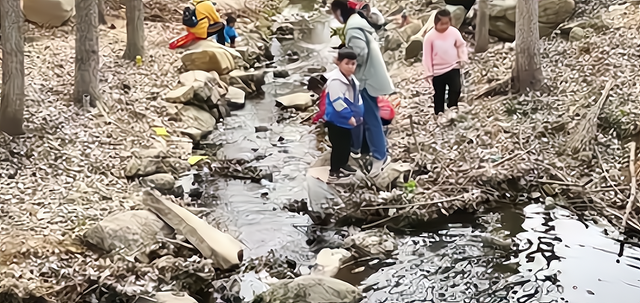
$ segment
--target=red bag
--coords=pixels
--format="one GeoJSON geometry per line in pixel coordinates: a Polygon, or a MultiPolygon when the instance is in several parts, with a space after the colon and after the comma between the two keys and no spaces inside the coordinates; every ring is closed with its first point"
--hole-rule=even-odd
{"type": "Polygon", "coordinates": [[[321,95],[320,96],[318,105],[319,109],[318,113],[316,114],[312,120],[313,123],[317,123],[319,121],[323,119],[325,113],[326,105],[326,90],[323,90],[321,95]]]}
{"type": "Polygon", "coordinates": [[[377,99],[379,110],[380,117],[385,120],[390,121],[395,117],[395,110],[390,101],[387,97],[379,96],[377,99]]]}

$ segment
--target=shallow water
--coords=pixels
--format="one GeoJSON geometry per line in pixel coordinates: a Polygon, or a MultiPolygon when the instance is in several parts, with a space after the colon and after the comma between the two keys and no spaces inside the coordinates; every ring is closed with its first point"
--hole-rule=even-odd
{"type": "MultiPolygon", "coordinates": [[[[310,131],[310,127],[293,122],[285,122],[281,124],[274,124],[277,118],[274,95],[281,95],[275,89],[275,85],[264,86],[267,98],[259,101],[248,100],[244,109],[233,112],[233,116],[225,120],[224,139],[226,143],[221,153],[228,158],[241,158],[246,159],[260,156],[265,158],[251,164],[265,169],[273,173],[273,183],[265,181],[261,184],[253,183],[243,180],[234,180],[222,179],[213,181],[207,185],[207,195],[214,194],[218,209],[224,210],[231,222],[227,223],[240,232],[239,239],[249,248],[245,255],[251,258],[264,255],[270,250],[286,255],[294,260],[305,263],[311,258],[305,243],[307,237],[294,226],[309,224],[309,218],[281,210],[282,206],[287,202],[294,199],[302,199],[307,197],[305,178],[307,168],[319,153],[315,150],[316,138],[310,131]],[[266,126],[270,128],[269,132],[254,132],[256,126],[266,126]]],[[[282,90],[284,85],[277,85],[282,90]]]]}
{"type": "Polygon", "coordinates": [[[477,218],[482,224],[480,228],[467,224],[454,223],[436,232],[426,233],[418,237],[403,237],[396,258],[397,264],[380,270],[365,281],[367,299],[363,302],[518,302],[522,303],[563,302],[587,303],[592,302],[637,302],[640,295],[640,250],[626,246],[623,257],[617,257],[621,244],[602,234],[603,227],[581,223],[576,216],[563,209],[547,211],[541,205],[530,205],[524,209],[524,215],[504,210],[491,214],[481,215],[477,218]],[[481,238],[487,231],[487,225],[493,233],[501,231],[515,235],[514,251],[507,253],[487,244],[481,238]]]}

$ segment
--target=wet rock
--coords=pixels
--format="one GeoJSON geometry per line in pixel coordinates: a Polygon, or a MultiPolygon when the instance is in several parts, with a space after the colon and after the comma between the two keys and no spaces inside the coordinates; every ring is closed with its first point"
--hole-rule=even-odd
{"type": "MultiPolygon", "coordinates": [[[[515,39],[516,0],[494,0],[489,2],[490,22],[489,30],[491,35],[505,40],[512,41],[515,39]]],[[[557,27],[568,19],[572,15],[575,8],[575,4],[574,0],[539,0],[539,30],[541,36],[546,36],[552,33],[557,27]]]]}
{"type": "Polygon", "coordinates": [[[22,0],[22,9],[26,19],[37,24],[57,27],[61,25],[75,14],[75,0],[22,0]]]}
{"type": "Polygon", "coordinates": [[[195,299],[191,297],[187,294],[183,292],[158,292],[155,296],[155,302],[160,303],[198,303],[195,299]]]}
{"type": "Polygon", "coordinates": [[[218,268],[227,269],[241,263],[243,259],[243,246],[239,241],[227,234],[223,233],[210,225],[187,210],[165,199],[156,191],[146,190],[143,196],[143,203],[172,227],[177,230],[192,244],[201,252],[204,257],[213,259],[218,268]]]}
{"type": "MultiPolygon", "coordinates": [[[[214,71],[220,75],[227,74],[236,69],[236,65],[234,59],[234,54],[226,48],[212,41],[207,40],[203,40],[198,42],[181,56],[181,61],[187,70],[200,70],[209,72],[214,71]]],[[[238,53],[234,51],[236,56],[241,57],[238,53]]]]}
{"type": "Polygon", "coordinates": [[[372,255],[385,255],[390,254],[397,250],[398,245],[395,236],[385,229],[374,229],[360,232],[350,236],[345,239],[345,247],[354,247],[356,246],[366,251],[372,255]]]}
{"type": "Polygon", "coordinates": [[[178,197],[182,196],[184,192],[182,186],[178,185],[177,187],[176,179],[171,174],[167,173],[163,173],[157,174],[141,178],[140,182],[143,186],[151,188],[158,190],[161,194],[166,195],[172,195],[178,197]]]}
{"type": "Polygon", "coordinates": [[[358,288],[340,280],[333,278],[321,276],[303,276],[295,279],[285,279],[272,284],[270,289],[265,292],[258,295],[252,302],[257,303],[276,303],[289,302],[304,303],[333,302],[354,303],[359,301],[361,294],[358,288]]]}
{"type": "Polygon", "coordinates": [[[325,66],[311,66],[307,68],[307,72],[313,74],[319,73],[323,73],[327,71],[327,70],[325,66]]]}
{"type": "Polygon", "coordinates": [[[134,157],[129,162],[125,170],[125,176],[131,178],[140,177],[144,177],[160,173],[170,173],[176,176],[191,170],[191,166],[187,161],[175,158],[165,158],[161,159],[157,158],[138,158],[134,157]]]}
{"type": "Polygon", "coordinates": [[[262,70],[248,71],[235,70],[229,74],[226,78],[226,83],[242,90],[247,94],[262,93],[263,91],[262,87],[265,83],[266,71],[262,70]]]}
{"type": "Polygon", "coordinates": [[[181,103],[183,104],[189,101],[193,98],[195,90],[193,86],[181,86],[171,91],[165,95],[165,101],[173,103],[181,103]]]}
{"type": "Polygon", "coordinates": [[[194,88],[194,102],[201,103],[205,103],[207,99],[211,99],[214,104],[220,99],[220,94],[217,86],[216,79],[215,75],[201,70],[195,70],[184,73],[179,76],[180,83],[185,86],[190,86],[194,88]]]}
{"type": "Polygon", "coordinates": [[[260,132],[268,132],[270,130],[268,126],[257,126],[255,128],[254,126],[256,134],[257,133],[260,132]]]}
{"type": "Polygon", "coordinates": [[[295,30],[293,25],[288,23],[285,23],[280,25],[276,28],[275,33],[277,35],[285,36],[288,35],[294,35],[294,32],[295,30]]]}
{"type": "Polygon", "coordinates": [[[277,71],[273,71],[273,73],[274,77],[279,78],[286,78],[290,76],[289,72],[286,70],[275,70],[277,71]]]}
{"type": "Polygon", "coordinates": [[[216,83],[216,87],[218,90],[220,96],[224,96],[228,91],[228,84],[223,81],[222,80],[218,73],[214,71],[210,71],[212,72],[208,72],[214,77],[215,81],[213,82],[216,83]]]}
{"type": "Polygon", "coordinates": [[[316,262],[311,270],[311,275],[323,276],[328,277],[334,277],[338,272],[341,267],[343,261],[350,257],[351,253],[343,249],[337,249],[323,248],[318,254],[316,258],[316,262]]]}
{"type": "Polygon", "coordinates": [[[136,254],[136,258],[143,262],[148,263],[149,259],[147,255],[148,251],[139,248],[149,247],[157,242],[157,236],[170,237],[173,233],[173,229],[152,212],[145,210],[135,210],[109,216],[85,232],[83,237],[88,242],[109,253],[115,250],[123,249],[129,253],[134,253],[140,251],[136,254]]]}
{"type": "Polygon", "coordinates": [[[578,27],[574,27],[570,32],[569,37],[569,41],[572,42],[580,41],[580,40],[584,39],[585,35],[585,31],[582,28],[578,27]]]}
{"type": "Polygon", "coordinates": [[[188,127],[180,131],[191,138],[194,142],[198,142],[212,132],[216,124],[216,119],[207,111],[195,106],[186,105],[178,111],[178,115],[181,121],[185,123],[188,127]]]}
{"type": "Polygon", "coordinates": [[[229,87],[229,91],[226,96],[227,102],[226,100],[228,106],[230,110],[239,110],[245,107],[245,92],[235,87],[229,87]]]}
{"type": "Polygon", "coordinates": [[[313,104],[313,99],[311,94],[307,93],[296,93],[283,96],[276,99],[276,105],[283,108],[293,108],[297,110],[303,111],[312,106],[313,104]]]}

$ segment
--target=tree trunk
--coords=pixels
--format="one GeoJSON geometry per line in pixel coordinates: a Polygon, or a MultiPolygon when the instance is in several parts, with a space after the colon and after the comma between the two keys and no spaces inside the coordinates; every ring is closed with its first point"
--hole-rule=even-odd
{"type": "Polygon", "coordinates": [[[106,9],[105,5],[104,0],[98,0],[98,20],[100,25],[108,25],[108,23],[106,19],[106,9]]]}
{"type": "Polygon", "coordinates": [[[475,45],[474,53],[481,53],[487,51],[489,46],[489,15],[488,4],[489,0],[478,0],[478,10],[476,18],[475,45]]]}
{"type": "Polygon", "coordinates": [[[529,89],[534,90],[540,89],[543,83],[544,79],[540,63],[540,49],[538,19],[538,0],[518,0],[516,7],[516,55],[515,64],[513,72],[513,80],[514,88],[518,91],[523,92],[529,89]]]}
{"type": "Polygon", "coordinates": [[[135,60],[137,56],[144,56],[145,52],[144,41],[145,43],[144,24],[144,8],[142,0],[128,0],[126,7],[126,21],[127,41],[126,48],[123,55],[123,59],[130,60],[135,60]]]}
{"type": "Polygon", "coordinates": [[[0,0],[0,13],[2,42],[2,91],[0,97],[0,131],[12,136],[16,136],[25,134],[23,129],[24,117],[25,83],[24,58],[24,39],[22,33],[22,25],[24,21],[20,3],[20,0],[0,0]]]}
{"type": "Polygon", "coordinates": [[[99,91],[99,46],[98,23],[98,0],[75,0],[77,21],[76,28],[75,86],[74,89],[74,102],[81,106],[83,103],[83,95],[88,95],[90,98],[90,104],[93,108],[101,98],[99,91]]]}

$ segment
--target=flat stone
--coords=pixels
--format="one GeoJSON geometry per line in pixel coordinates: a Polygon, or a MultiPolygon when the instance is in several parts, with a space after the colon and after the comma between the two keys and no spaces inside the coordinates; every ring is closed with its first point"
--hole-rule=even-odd
{"type": "Polygon", "coordinates": [[[283,96],[276,99],[276,105],[285,108],[293,108],[297,110],[305,110],[313,105],[311,94],[307,93],[295,93],[289,95],[283,96]]]}
{"type": "Polygon", "coordinates": [[[325,248],[320,251],[316,257],[315,263],[311,271],[311,275],[330,277],[334,277],[338,272],[344,260],[351,256],[351,253],[350,253],[344,249],[335,249],[325,248]]]}
{"type": "Polygon", "coordinates": [[[185,52],[181,57],[181,61],[187,70],[201,70],[209,72],[214,71],[221,75],[227,74],[236,69],[235,62],[232,55],[224,49],[218,48],[213,49],[191,50],[185,52]]]}
{"type": "Polygon", "coordinates": [[[145,177],[140,180],[143,185],[152,188],[157,189],[161,191],[167,191],[171,190],[175,187],[176,183],[175,178],[171,174],[165,173],[157,174],[145,177]]]}
{"type": "Polygon", "coordinates": [[[195,299],[191,297],[187,294],[183,292],[157,292],[154,298],[156,303],[198,303],[195,299]]]}
{"type": "Polygon", "coordinates": [[[214,74],[205,71],[199,70],[192,70],[194,71],[190,71],[183,73],[179,76],[179,80],[181,84],[185,86],[189,86],[196,82],[200,81],[201,82],[205,82],[214,80],[215,78],[214,74]]]}
{"type": "Polygon", "coordinates": [[[229,90],[226,96],[227,102],[227,106],[228,106],[230,110],[238,110],[244,108],[245,104],[245,92],[235,87],[229,87],[229,90]]]}
{"type": "Polygon", "coordinates": [[[216,123],[216,119],[210,112],[195,106],[186,105],[178,111],[178,115],[181,121],[187,125],[187,130],[182,130],[187,135],[195,142],[199,142],[204,137],[214,130],[216,123]]]}
{"type": "Polygon", "coordinates": [[[157,236],[170,237],[173,232],[173,229],[152,212],[145,210],[134,210],[108,216],[96,225],[92,227],[84,233],[83,238],[94,245],[108,253],[121,249],[132,253],[138,251],[135,257],[144,262],[150,262],[144,247],[150,247],[157,242],[157,236]]]}
{"type": "Polygon", "coordinates": [[[193,98],[195,90],[193,86],[189,85],[187,86],[182,86],[175,89],[166,94],[164,99],[168,102],[175,103],[180,103],[184,104],[184,103],[189,101],[193,98]]]}
{"type": "Polygon", "coordinates": [[[360,290],[353,285],[337,279],[329,277],[312,275],[314,276],[302,276],[295,279],[284,279],[272,284],[268,290],[256,296],[254,302],[273,303],[289,302],[304,303],[331,302],[358,302],[361,297],[360,290]]]}
{"type": "Polygon", "coordinates": [[[569,37],[569,41],[574,42],[582,40],[585,36],[585,33],[583,29],[579,27],[574,27],[570,32],[569,37]]]}

